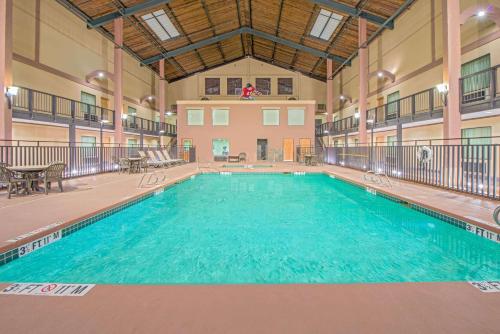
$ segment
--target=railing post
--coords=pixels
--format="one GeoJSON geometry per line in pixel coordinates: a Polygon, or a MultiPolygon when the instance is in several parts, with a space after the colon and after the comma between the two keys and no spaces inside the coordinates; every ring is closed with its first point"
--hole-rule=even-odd
{"type": "Polygon", "coordinates": [[[413,121],[415,117],[416,111],[416,97],[414,93],[411,98],[411,120],[413,121]]]}
{"type": "Polygon", "coordinates": [[[70,103],[70,109],[72,121],[74,124],[76,120],[75,117],[75,109],[76,105],[74,100],[71,100],[70,103]]]}
{"type": "Polygon", "coordinates": [[[52,107],[51,112],[52,110],[52,116],[54,121],[56,120],[57,108],[57,96],[54,95],[53,94],[51,98],[52,102],[52,107]]]}
{"type": "Polygon", "coordinates": [[[496,68],[494,68],[489,70],[490,76],[489,95],[490,93],[490,107],[493,109],[495,105],[496,84],[496,68]]]}
{"type": "Polygon", "coordinates": [[[434,109],[434,88],[432,88],[428,91],[429,93],[429,112],[431,117],[434,109]]]}
{"type": "Polygon", "coordinates": [[[32,89],[28,89],[28,110],[30,115],[30,119],[32,119],[34,118],[33,109],[33,91],[32,89]]]}

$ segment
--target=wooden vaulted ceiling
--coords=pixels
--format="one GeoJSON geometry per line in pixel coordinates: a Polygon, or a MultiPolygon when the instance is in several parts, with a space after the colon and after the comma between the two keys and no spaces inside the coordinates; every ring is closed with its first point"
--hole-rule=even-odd
{"type": "MultiPolygon", "coordinates": [[[[358,28],[358,18],[325,6],[320,1],[298,0],[172,0],[124,17],[124,46],[141,61],[225,33],[244,27],[247,27],[343,58],[347,58],[357,50],[358,28]],[[180,33],[179,37],[162,42],[143,21],[141,16],[163,8],[180,33]],[[310,36],[310,31],[321,8],[340,14],[344,17],[330,39],[326,41],[310,36]]],[[[300,72],[310,77],[326,81],[326,63],[325,59],[304,51],[251,34],[244,33],[166,59],[165,64],[166,79],[170,82],[179,80],[195,73],[207,70],[248,56],[281,67],[300,72]]],[[[90,21],[145,2],[147,0],[63,0],[65,5],[83,14],[90,21]]],[[[335,2],[347,5],[384,19],[391,17],[406,2],[403,0],[341,0],[335,2]]],[[[368,21],[368,37],[376,31],[381,25],[368,21]]],[[[113,35],[113,23],[107,23],[100,28],[106,34],[113,35]]],[[[158,72],[158,62],[148,65],[158,72]]],[[[341,65],[339,61],[334,61],[334,70],[341,65]]]]}

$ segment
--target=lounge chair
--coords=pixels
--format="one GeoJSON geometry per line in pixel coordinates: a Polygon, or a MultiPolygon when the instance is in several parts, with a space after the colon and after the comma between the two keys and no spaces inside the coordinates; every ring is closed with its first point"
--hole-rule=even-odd
{"type": "MultiPolygon", "coordinates": [[[[155,167],[156,168],[164,166],[164,164],[159,161],[153,155],[153,158],[149,157],[144,151],[139,150],[138,152],[139,156],[143,159],[146,159],[146,164],[151,167],[155,167]]],[[[149,153],[151,151],[148,151],[148,155],[149,153]]]]}
{"type": "Polygon", "coordinates": [[[38,181],[43,181],[45,185],[45,193],[47,196],[48,191],[51,187],[51,182],[57,182],[59,187],[60,191],[63,192],[63,188],[62,184],[64,168],[65,169],[67,165],[63,162],[53,162],[46,168],[42,174],[38,179],[38,181]]]}
{"type": "Polygon", "coordinates": [[[158,166],[162,167],[166,167],[173,164],[165,160],[163,160],[157,157],[153,151],[148,150],[148,156],[151,161],[155,161],[158,165],[158,166]]]}
{"type": "Polygon", "coordinates": [[[165,161],[169,161],[170,163],[174,165],[181,164],[185,162],[183,159],[172,159],[170,156],[168,151],[166,150],[158,150],[157,153],[161,156],[162,156],[165,161]]]}
{"type": "Polygon", "coordinates": [[[164,149],[159,152],[162,152],[164,156],[165,156],[167,161],[171,161],[178,164],[182,164],[186,162],[185,161],[184,159],[173,159],[171,158],[169,153],[168,150],[164,149]]]}
{"type": "Polygon", "coordinates": [[[16,194],[19,194],[19,187],[24,188],[26,181],[25,179],[17,177],[15,173],[7,168],[6,165],[0,165],[0,185],[4,185],[7,187],[8,197],[10,200],[11,196],[12,190],[15,190],[16,194]]]}

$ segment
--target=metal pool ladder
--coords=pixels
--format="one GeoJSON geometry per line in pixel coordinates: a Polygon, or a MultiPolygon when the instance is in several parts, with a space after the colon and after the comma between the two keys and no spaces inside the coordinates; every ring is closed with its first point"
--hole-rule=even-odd
{"type": "Polygon", "coordinates": [[[494,219],[497,224],[500,225],[500,216],[499,218],[500,212],[500,206],[499,206],[494,210],[493,217],[494,219]]]}

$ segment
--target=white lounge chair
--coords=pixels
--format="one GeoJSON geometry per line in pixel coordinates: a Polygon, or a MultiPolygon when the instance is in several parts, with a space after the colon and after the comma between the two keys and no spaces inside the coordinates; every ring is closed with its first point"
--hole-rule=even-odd
{"type": "Polygon", "coordinates": [[[147,152],[149,159],[151,159],[151,161],[155,161],[156,162],[161,166],[166,167],[170,165],[172,165],[172,163],[170,162],[157,157],[154,153],[153,151],[149,150],[147,152]]]}
{"type": "Polygon", "coordinates": [[[172,159],[169,154],[169,152],[165,149],[162,150],[158,152],[160,152],[164,155],[167,161],[170,161],[176,164],[182,164],[186,162],[182,159],[172,159]]]}
{"type": "Polygon", "coordinates": [[[139,149],[138,153],[141,158],[145,158],[147,159],[146,162],[148,166],[155,167],[161,167],[165,165],[163,164],[156,159],[151,159],[144,151],[140,151],[139,149]]]}

